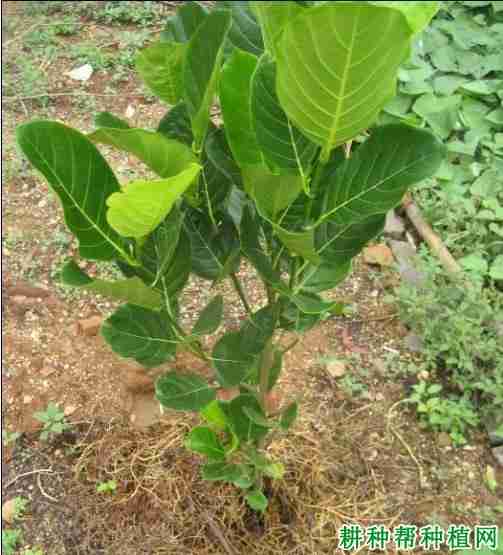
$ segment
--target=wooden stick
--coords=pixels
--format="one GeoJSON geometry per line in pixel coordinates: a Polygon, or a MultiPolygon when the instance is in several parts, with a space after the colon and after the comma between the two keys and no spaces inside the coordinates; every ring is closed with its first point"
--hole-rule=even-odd
{"type": "Polygon", "coordinates": [[[402,204],[409,219],[422,238],[426,241],[439,260],[446,271],[452,274],[462,272],[461,268],[440,238],[433,230],[429,224],[425,221],[419,209],[408,192],[404,197],[402,204]]]}

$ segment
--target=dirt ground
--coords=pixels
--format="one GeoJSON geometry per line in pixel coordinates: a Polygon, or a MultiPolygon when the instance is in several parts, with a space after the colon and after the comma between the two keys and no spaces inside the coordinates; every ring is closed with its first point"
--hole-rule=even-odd
{"type": "MultiPolygon", "coordinates": [[[[72,61],[60,56],[46,68],[50,92],[86,92],[94,96],[54,96],[44,108],[34,99],[10,99],[3,104],[2,154],[3,320],[2,409],[3,429],[22,433],[16,442],[2,449],[2,501],[18,496],[29,499],[28,511],[15,525],[23,530],[23,546],[41,547],[49,555],[78,554],[306,554],[344,553],[337,548],[337,531],[342,524],[383,524],[391,528],[402,522],[415,525],[502,524],[502,486],[492,494],[483,482],[488,464],[496,467],[483,433],[476,434],[465,448],[454,448],[446,437],[422,430],[413,411],[403,402],[417,376],[400,371],[400,363],[413,359],[402,345],[407,331],[397,318],[395,308],[383,300],[399,279],[392,269],[373,268],[358,259],[355,273],[332,295],[353,305],[353,316],[329,319],[306,334],[286,358],[279,389],[280,403],[303,393],[300,417],[291,433],[272,440],[269,452],[286,465],[286,478],[270,487],[270,507],[262,519],[248,510],[237,489],[203,482],[198,475],[199,459],[183,449],[183,437],[191,425],[187,416],[170,413],[148,428],[142,427],[142,411],[152,397],[149,377],[132,365],[115,357],[99,335],[84,334],[77,324],[95,315],[106,317],[114,306],[105,299],[67,289],[58,283],[58,268],[76,247],[65,229],[60,208],[43,180],[33,173],[15,150],[14,134],[17,124],[36,118],[58,119],[86,132],[92,129],[93,114],[106,109],[122,117],[128,110],[135,125],[152,129],[166,110],[159,104],[151,102],[134,76],[110,91],[110,75],[100,70],[86,84],[77,83],[64,74],[73,67],[72,61]],[[72,425],[69,431],[45,443],[39,438],[40,424],[32,415],[51,402],[59,405],[72,425]],[[344,375],[336,378],[327,371],[326,357],[344,361],[344,375]],[[118,484],[115,493],[97,493],[96,484],[113,479],[118,484]]],[[[205,281],[193,279],[186,291],[184,322],[192,321],[214,292],[205,281]]],[[[218,285],[227,302],[226,325],[236,327],[245,316],[229,283],[218,285]]],[[[119,176],[140,173],[133,159],[107,150],[108,159],[119,176]]],[[[260,306],[264,296],[249,267],[243,265],[240,272],[255,306],[260,306]]],[[[117,29],[82,19],[86,41],[100,32],[112,37],[117,29]]],[[[19,15],[19,9],[4,2],[19,23],[7,38],[10,42],[34,23],[19,15]]],[[[178,353],[176,367],[209,372],[186,353],[178,353]]],[[[4,47],[6,58],[30,54],[15,40],[4,47]]],[[[92,273],[95,265],[88,263],[86,269],[92,273]]],[[[503,484],[501,469],[496,479],[503,484]]],[[[60,40],[76,41],[74,35],[60,40]]]]}

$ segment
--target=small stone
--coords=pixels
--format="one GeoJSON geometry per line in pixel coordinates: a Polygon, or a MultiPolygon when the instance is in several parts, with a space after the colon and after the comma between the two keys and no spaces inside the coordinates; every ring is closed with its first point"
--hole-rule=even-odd
{"type": "Polygon", "coordinates": [[[90,337],[98,334],[102,321],[102,317],[97,315],[89,318],[78,321],[78,327],[79,333],[90,337]]]}
{"type": "Polygon", "coordinates": [[[75,80],[84,82],[89,80],[93,73],[93,67],[89,64],[84,64],[84,65],[77,67],[66,73],[69,77],[75,80]]]}
{"type": "Polygon", "coordinates": [[[426,278],[425,274],[418,270],[420,263],[415,249],[409,242],[390,240],[389,243],[394,256],[397,262],[399,272],[402,280],[415,287],[420,288],[424,286],[426,278]]]}
{"type": "Polygon", "coordinates": [[[331,377],[335,378],[339,378],[345,375],[346,371],[346,366],[344,362],[336,360],[328,362],[326,366],[327,371],[331,377]]]}
{"type": "Polygon", "coordinates": [[[400,239],[403,235],[405,231],[405,225],[403,219],[396,215],[395,211],[393,209],[387,213],[384,234],[395,239],[400,239]]]}
{"type": "Polygon", "coordinates": [[[127,118],[131,118],[133,117],[135,113],[135,109],[133,105],[129,104],[126,109],[125,113],[125,117],[127,118]]]}
{"type": "Polygon", "coordinates": [[[2,508],[2,520],[11,525],[14,521],[17,513],[16,506],[16,499],[10,499],[3,503],[2,508]]]}
{"type": "Polygon", "coordinates": [[[413,333],[411,333],[404,338],[404,344],[407,349],[412,352],[422,352],[424,347],[423,341],[421,337],[413,333]]]}
{"type": "Polygon", "coordinates": [[[385,396],[381,392],[377,392],[375,395],[375,400],[379,402],[381,402],[385,400],[385,396]]]}
{"type": "Polygon", "coordinates": [[[393,255],[391,250],[384,244],[379,244],[370,246],[364,249],[363,254],[364,261],[368,264],[388,267],[393,265],[394,261],[393,255]]]}
{"type": "Polygon", "coordinates": [[[67,416],[71,416],[77,409],[77,407],[73,405],[68,405],[70,406],[65,407],[64,411],[64,415],[67,416]]]}
{"type": "Polygon", "coordinates": [[[489,438],[490,445],[493,447],[503,446],[503,415],[492,414],[488,416],[484,419],[484,424],[488,434],[489,438]]]}
{"type": "Polygon", "coordinates": [[[23,398],[23,403],[27,405],[32,403],[33,399],[33,397],[28,395],[25,395],[23,398]]]}
{"type": "Polygon", "coordinates": [[[428,381],[430,377],[430,375],[428,371],[424,370],[421,370],[417,375],[418,380],[423,381],[428,381]]]}
{"type": "Polygon", "coordinates": [[[144,393],[153,392],[155,388],[154,380],[149,376],[145,372],[142,368],[138,369],[128,369],[126,374],[125,383],[127,390],[133,393],[144,393]]]}
{"type": "Polygon", "coordinates": [[[492,453],[498,463],[502,468],[503,466],[503,445],[501,446],[492,448],[492,453]]]}

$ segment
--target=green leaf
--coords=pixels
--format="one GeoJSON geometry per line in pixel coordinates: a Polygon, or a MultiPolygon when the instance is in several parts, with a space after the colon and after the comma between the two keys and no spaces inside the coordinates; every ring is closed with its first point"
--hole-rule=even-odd
{"type": "Polygon", "coordinates": [[[168,18],[167,22],[160,36],[161,42],[170,42],[185,43],[189,41],[206,18],[208,14],[207,10],[197,2],[189,1],[191,2],[185,2],[179,7],[174,15],[168,18]]]}
{"type": "Polygon", "coordinates": [[[262,155],[253,126],[251,107],[251,88],[252,78],[258,63],[258,59],[247,52],[235,49],[223,67],[221,75],[219,95],[225,124],[225,132],[231,149],[236,161],[240,166],[261,165],[263,161],[262,155]]]}
{"type": "Polygon", "coordinates": [[[202,478],[209,481],[225,481],[233,483],[241,477],[242,473],[240,465],[222,462],[216,462],[212,463],[208,463],[202,467],[202,478]]]}
{"type": "Polygon", "coordinates": [[[159,292],[152,289],[145,285],[141,279],[137,277],[111,282],[99,279],[91,279],[72,259],[63,267],[61,276],[64,284],[92,291],[112,298],[116,300],[125,301],[148,309],[159,310],[161,306],[162,298],[159,292]]]}
{"type": "Polygon", "coordinates": [[[132,358],[144,366],[149,367],[159,366],[175,356],[177,341],[171,327],[168,315],[164,312],[152,311],[129,303],[118,308],[102,325],[101,332],[104,338],[115,353],[124,358],[132,358]]]}
{"type": "Polygon", "coordinates": [[[156,132],[139,129],[123,129],[101,128],[89,135],[89,139],[96,143],[109,145],[132,154],[146,164],[150,169],[163,178],[173,177],[186,170],[189,164],[198,162],[191,149],[176,140],[166,138],[163,134],[156,132]]]}
{"type": "Polygon", "coordinates": [[[369,3],[379,6],[384,6],[397,9],[405,16],[410,27],[413,33],[416,34],[422,31],[428,24],[433,17],[437,12],[439,8],[439,1],[373,1],[369,3]]]}
{"type": "Polygon", "coordinates": [[[42,121],[34,121],[18,127],[16,133],[17,141],[23,153],[35,168],[42,173],[60,200],[63,207],[66,225],[79,241],[79,253],[84,258],[96,260],[110,260],[121,256],[128,258],[122,247],[121,238],[106,220],[105,199],[119,190],[119,184],[108,164],[95,147],[84,135],[58,122],[42,121]]]}
{"type": "Polygon", "coordinates": [[[466,83],[468,79],[466,77],[459,75],[441,75],[434,78],[433,85],[435,92],[442,95],[449,96],[456,92],[462,84],[466,83]]]}
{"type": "Polygon", "coordinates": [[[251,86],[251,107],[253,126],[256,136],[256,140],[266,162],[270,167],[293,171],[302,174],[306,173],[316,153],[317,146],[304,137],[300,132],[289,120],[279,102],[276,92],[276,69],[275,65],[268,56],[264,55],[260,59],[259,63],[253,75],[251,86]]]}
{"type": "Polygon", "coordinates": [[[383,107],[395,93],[397,71],[400,63],[407,57],[412,33],[406,19],[398,10],[354,2],[326,3],[306,10],[287,25],[278,43],[277,72],[277,91],[281,104],[291,121],[311,140],[323,148],[322,159],[327,160],[332,149],[353,138],[371,125],[383,107]]]}
{"type": "Polygon", "coordinates": [[[440,138],[445,139],[455,130],[458,124],[458,111],[461,101],[461,96],[455,95],[444,98],[437,97],[431,94],[427,94],[420,97],[413,105],[413,111],[423,118],[440,138]]]}
{"type": "Polygon", "coordinates": [[[492,123],[499,126],[503,125],[503,108],[500,107],[490,112],[486,117],[487,120],[492,123]]]}
{"type": "Polygon", "coordinates": [[[222,295],[217,295],[202,311],[192,330],[192,335],[208,335],[214,333],[218,328],[220,326],[223,314],[223,299],[222,295]]]}
{"type": "Polygon", "coordinates": [[[259,22],[264,40],[266,50],[274,59],[277,54],[277,43],[286,24],[296,17],[304,8],[296,2],[274,0],[276,1],[259,1],[251,2],[251,6],[255,13],[259,22]]]}
{"type": "Polygon", "coordinates": [[[189,449],[193,451],[207,456],[210,460],[219,461],[225,460],[225,450],[216,433],[208,427],[200,426],[191,430],[186,439],[185,446],[189,449]]]}
{"type": "MultiPolygon", "coordinates": [[[[160,266],[162,259],[158,260],[156,279],[161,281],[159,287],[164,293],[165,297],[176,297],[180,291],[184,288],[188,280],[191,270],[191,242],[187,233],[182,231],[175,251],[170,261],[165,267],[160,266]]],[[[158,256],[163,256],[160,252],[158,256]]]]}
{"type": "Polygon", "coordinates": [[[488,271],[488,264],[486,260],[480,255],[472,254],[459,259],[459,264],[466,270],[475,272],[482,275],[486,275],[488,271]]]}
{"type": "Polygon", "coordinates": [[[198,28],[188,44],[184,67],[185,99],[191,119],[196,146],[199,150],[201,146],[209,124],[209,110],[214,97],[224,44],[231,22],[231,16],[227,11],[215,10],[209,14],[198,28]]]}
{"type": "Polygon", "coordinates": [[[257,399],[252,394],[241,394],[233,399],[229,402],[221,405],[226,414],[230,425],[238,438],[242,441],[246,442],[259,439],[268,433],[268,428],[258,425],[251,420],[244,411],[245,408],[250,409],[263,416],[264,414],[257,399]]]}
{"type": "Polygon", "coordinates": [[[492,279],[497,280],[503,280],[503,255],[500,255],[496,257],[492,263],[489,271],[489,275],[492,279]]]}
{"type": "Polygon", "coordinates": [[[221,280],[239,268],[239,240],[235,227],[230,221],[226,220],[215,230],[208,219],[198,218],[192,215],[185,219],[186,228],[190,236],[192,248],[192,271],[199,276],[212,281],[221,280]]]}
{"type": "Polygon", "coordinates": [[[191,127],[190,117],[188,113],[186,105],[184,102],[180,102],[166,113],[161,120],[156,131],[169,139],[173,139],[181,142],[191,148],[194,139],[191,127]]]}
{"type": "Polygon", "coordinates": [[[139,75],[147,86],[159,99],[168,104],[174,105],[182,98],[184,90],[184,82],[183,65],[184,59],[187,49],[187,45],[173,42],[157,42],[140,52],[136,59],[135,65],[139,75]]]}
{"type": "Polygon", "coordinates": [[[326,263],[316,266],[309,265],[303,273],[299,281],[299,287],[306,291],[317,293],[334,288],[347,277],[351,270],[351,261],[349,260],[344,263],[339,265],[333,265],[326,263]]]}
{"type": "Polygon", "coordinates": [[[231,10],[232,18],[232,24],[228,34],[228,39],[232,46],[251,53],[257,56],[261,55],[264,49],[261,30],[252,11],[249,6],[249,2],[238,0],[227,1],[221,0],[218,5],[231,10]]]}
{"type": "Polygon", "coordinates": [[[303,312],[307,314],[321,314],[329,312],[338,312],[342,310],[341,303],[334,301],[325,301],[319,296],[313,293],[302,291],[293,295],[289,295],[290,300],[303,312]]]}
{"type": "Polygon", "coordinates": [[[291,428],[296,419],[298,415],[298,406],[297,402],[292,402],[282,413],[280,419],[279,425],[285,431],[291,428]]]}
{"type": "Polygon", "coordinates": [[[253,490],[245,496],[245,500],[252,509],[259,512],[264,512],[267,508],[268,504],[268,500],[266,496],[259,490],[253,490]]]}
{"type": "Polygon", "coordinates": [[[208,423],[213,426],[219,431],[225,430],[228,424],[226,415],[222,408],[221,404],[222,402],[215,399],[202,408],[200,413],[202,418],[208,423]]]}
{"type": "Polygon", "coordinates": [[[265,416],[254,410],[248,407],[243,407],[243,411],[246,415],[253,423],[265,428],[272,428],[275,426],[274,422],[270,420],[265,416]]]}
{"type": "Polygon", "coordinates": [[[497,92],[503,90],[503,79],[488,79],[486,80],[481,80],[473,81],[461,86],[462,90],[478,95],[484,96],[492,94],[497,92]]]}
{"type": "Polygon", "coordinates": [[[328,219],[342,226],[347,226],[355,222],[377,214],[384,214],[400,202],[404,194],[411,185],[435,174],[445,155],[445,148],[431,133],[400,124],[391,124],[374,129],[370,138],[347,160],[340,164],[329,165],[323,178],[324,188],[322,196],[314,202],[320,222],[328,219]]]}
{"type": "Polygon", "coordinates": [[[125,237],[141,238],[146,236],[158,226],[169,213],[174,203],[185,191],[189,187],[200,172],[201,166],[195,164],[191,164],[186,170],[175,176],[166,179],[150,181],[137,180],[129,183],[122,192],[114,193],[107,198],[107,205],[109,209],[107,213],[107,219],[110,225],[119,233],[125,237]]]}
{"type": "Polygon", "coordinates": [[[239,332],[228,332],[218,340],[214,348],[212,354],[213,365],[215,367],[217,379],[222,386],[227,387],[233,387],[238,385],[244,381],[246,377],[251,371],[255,360],[253,356],[243,350],[243,335],[239,332]]]}
{"type": "Polygon", "coordinates": [[[96,114],[94,121],[96,127],[102,127],[120,129],[129,129],[130,127],[128,123],[120,118],[108,112],[104,111],[96,114]]]}
{"type": "Polygon", "coordinates": [[[275,175],[262,166],[248,166],[243,169],[243,177],[245,190],[248,194],[256,203],[261,213],[268,218],[275,219],[279,212],[289,206],[296,198],[302,189],[303,184],[301,176],[292,174],[275,175]]]}
{"type": "Polygon", "coordinates": [[[275,231],[281,241],[289,250],[294,255],[299,255],[314,264],[319,264],[321,260],[315,249],[314,238],[314,233],[313,229],[300,232],[291,232],[284,229],[279,226],[274,226],[275,231]]]}
{"type": "Polygon", "coordinates": [[[200,411],[216,398],[216,390],[208,385],[205,379],[198,375],[188,373],[184,374],[173,371],[158,378],[155,385],[156,396],[163,407],[181,411],[200,411]]]}

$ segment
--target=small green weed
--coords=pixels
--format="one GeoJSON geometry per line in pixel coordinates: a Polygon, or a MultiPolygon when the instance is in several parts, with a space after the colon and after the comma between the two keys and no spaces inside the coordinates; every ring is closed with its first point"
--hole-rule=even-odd
{"type": "Polygon", "coordinates": [[[29,499],[19,496],[18,496],[14,498],[14,519],[18,519],[22,517],[26,511],[29,503],[29,499]]]}
{"type": "Polygon", "coordinates": [[[18,546],[22,539],[22,534],[21,530],[15,529],[11,529],[7,530],[2,530],[2,551],[3,555],[14,555],[18,546]]]}
{"type": "Polygon", "coordinates": [[[115,63],[113,58],[110,54],[104,53],[102,49],[94,45],[85,43],[71,46],[69,52],[70,57],[78,64],[90,64],[96,71],[112,67],[115,63]]]}
{"type": "Polygon", "coordinates": [[[155,2],[149,1],[138,2],[122,1],[107,1],[103,9],[96,15],[98,20],[108,24],[117,24],[121,25],[125,24],[148,25],[153,23],[160,17],[156,9],[155,2]]]}
{"type": "Polygon", "coordinates": [[[455,399],[445,398],[441,396],[442,388],[441,384],[429,384],[423,381],[413,387],[413,393],[408,400],[417,405],[417,411],[424,426],[439,431],[448,432],[452,440],[455,445],[462,445],[466,443],[466,431],[468,427],[477,425],[478,421],[478,417],[471,403],[461,398],[455,399]]]}
{"type": "Polygon", "coordinates": [[[2,430],[2,441],[4,446],[7,446],[14,442],[21,436],[21,432],[10,432],[6,430],[2,430]]]}
{"type": "Polygon", "coordinates": [[[35,413],[34,417],[45,425],[39,437],[44,441],[49,439],[53,435],[58,435],[70,428],[70,425],[65,422],[65,417],[64,412],[59,409],[55,404],[49,403],[45,411],[35,413]]]}
{"type": "Polygon", "coordinates": [[[117,486],[117,482],[114,480],[109,480],[107,481],[98,483],[96,487],[96,491],[99,493],[115,493],[117,486]]]}

